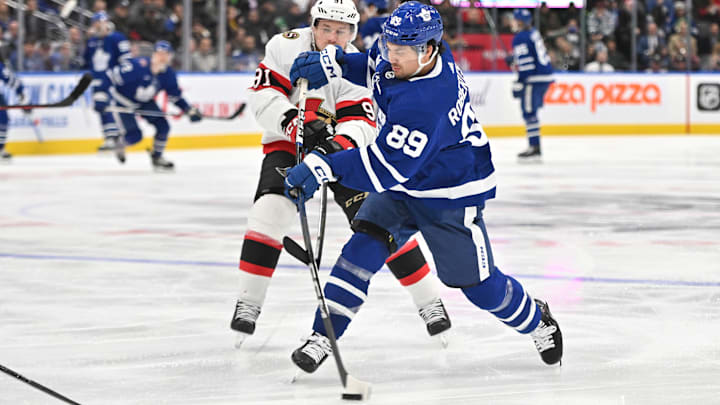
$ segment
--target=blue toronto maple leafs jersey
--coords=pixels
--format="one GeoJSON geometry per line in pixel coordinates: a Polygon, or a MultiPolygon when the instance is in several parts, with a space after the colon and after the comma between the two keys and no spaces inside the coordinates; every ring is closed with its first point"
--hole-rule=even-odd
{"type": "Polygon", "coordinates": [[[131,57],[130,52],[130,44],[126,37],[121,33],[116,31],[103,38],[96,37],[92,37],[88,40],[84,55],[85,67],[89,69],[95,78],[99,78],[108,70],[118,65],[131,57]]]}
{"type": "Polygon", "coordinates": [[[389,192],[397,199],[423,199],[426,204],[440,208],[453,208],[478,205],[495,196],[495,178],[488,139],[471,106],[468,87],[459,68],[455,64],[451,53],[448,49],[438,58],[434,67],[427,75],[406,80],[396,80],[390,64],[377,56],[377,45],[367,54],[346,55],[347,72],[356,72],[345,77],[359,85],[368,85],[365,78],[370,77],[370,83],[378,109],[377,122],[381,128],[375,143],[368,146],[327,155],[334,173],[342,184],[355,189],[374,192],[389,192]]]}
{"type": "Polygon", "coordinates": [[[22,95],[24,88],[21,82],[7,66],[0,62],[0,78],[2,82],[4,88],[0,95],[5,95],[9,91],[15,92],[18,95],[22,95]]]}
{"type": "Polygon", "coordinates": [[[163,90],[167,93],[168,99],[185,112],[191,107],[184,98],[177,82],[176,72],[170,67],[154,76],[150,69],[150,57],[139,57],[130,59],[110,70],[104,75],[99,91],[108,93],[120,104],[128,107],[137,108],[139,104],[152,101],[159,92],[163,90]]]}
{"type": "Polygon", "coordinates": [[[542,39],[538,31],[534,29],[529,29],[518,32],[514,37],[512,43],[514,61],[517,68],[518,76],[518,81],[522,83],[529,82],[553,82],[552,74],[553,70],[551,63],[542,39]]]}

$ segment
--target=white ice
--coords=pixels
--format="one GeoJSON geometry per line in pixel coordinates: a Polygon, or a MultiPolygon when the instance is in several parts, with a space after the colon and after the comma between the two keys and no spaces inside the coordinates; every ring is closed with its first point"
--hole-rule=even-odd
{"type": "MultiPolygon", "coordinates": [[[[548,300],[566,339],[562,367],[543,365],[529,337],[517,334],[486,313],[470,305],[458,291],[446,288],[441,293],[453,322],[447,350],[428,337],[408,295],[385,269],[373,279],[369,299],[339,344],[350,374],[373,384],[371,404],[720,404],[720,137],[686,136],[646,137],[545,137],[543,165],[519,165],[514,158],[526,141],[520,138],[491,139],[499,181],[497,198],[488,204],[485,215],[498,267],[522,281],[533,296],[548,300]]],[[[332,360],[293,384],[287,383],[296,371],[288,357],[309,331],[316,302],[308,270],[286,254],[282,256],[254,335],[237,351],[229,324],[235,301],[237,262],[262,155],[258,149],[167,152],[178,168],[176,174],[152,174],[147,155],[130,153],[126,166],[119,166],[111,156],[16,156],[12,164],[0,166],[0,364],[83,404],[340,404],[341,386],[332,360]]],[[[0,404],[55,404],[61,402],[8,375],[0,374],[0,404]]],[[[326,276],[349,232],[339,209],[332,205],[322,275],[326,276]]],[[[308,210],[315,213],[318,206],[314,199],[308,210]]]]}

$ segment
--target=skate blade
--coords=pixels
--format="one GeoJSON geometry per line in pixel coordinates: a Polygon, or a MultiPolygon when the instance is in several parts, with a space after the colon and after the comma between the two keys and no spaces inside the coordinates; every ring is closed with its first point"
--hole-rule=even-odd
{"type": "Polygon", "coordinates": [[[249,335],[245,334],[239,332],[235,334],[237,335],[235,339],[234,345],[235,349],[240,349],[245,340],[251,335],[249,335]]]}
{"type": "Polygon", "coordinates": [[[442,349],[447,349],[449,345],[449,339],[448,334],[447,332],[443,332],[439,334],[432,337],[441,345],[442,349]]]}
{"type": "Polygon", "coordinates": [[[288,380],[289,384],[293,384],[299,380],[301,375],[305,373],[303,371],[298,369],[298,371],[297,369],[292,377],[288,380]]]}
{"type": "Polygon", "coordinates": [[[542,157],[540,156],[530,156],[532,157],[528,157],[522,158],[523,157],[518,157],[518,163],[523,164],[541,164],[542,162],[542,157]]]}

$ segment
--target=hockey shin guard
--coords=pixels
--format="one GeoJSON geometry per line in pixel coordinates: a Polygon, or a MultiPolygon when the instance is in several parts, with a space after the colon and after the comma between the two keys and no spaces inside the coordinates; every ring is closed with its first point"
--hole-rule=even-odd
{"type": "Polygon", "coordinates": [[[418,309],[439,298],[439,288],[437,279],[430,274],[430,269],[421,250],[416,240],[410,240],[389,258],[386,263],[393,274],[412,296],[413,301],[418,309]]]}

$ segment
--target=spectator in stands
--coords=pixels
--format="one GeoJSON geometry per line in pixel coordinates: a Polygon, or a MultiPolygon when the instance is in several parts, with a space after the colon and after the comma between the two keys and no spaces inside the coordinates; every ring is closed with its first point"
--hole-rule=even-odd
{"type": "Polygon", "coordinates": [[[50,56],[50,70],[56,72],[60,72],[78,70],[82,69],[83,65],[81,60],[74,53],[71,43],[67,41],[57,46],[50,56]]]}
{"type": "Polygon", "coordinates": [[[27,0],[24,19],[25,29],[25,37],[27,38],[32,37],[40,40],[47,37],[47,23],[43,20],[35,16],[34,14],[38,9],[37,0],[27,0]]]}
{"type": "Polygon", "coordinates": [[[711,54],[710,55],[703,66],[703,70],[707,71],[711,71],[720,72],[720,43],[716,43],[711,54]]]}
{"type": "MultiPolygon", "coordinates": [[[[622,55],[621,60],[614,61],[619,62],[630,60],[632,56],[632,14],[634,5],[637,11],[637,28],[636,35],[640,35],[641,33],[646,31],[646,24],[647,20],[645,10],[644,0],[621,0],[622,4],[618,13],[617,22],[617,27],[615,31],[614,39],[616,42],[613,47],[614,49],[609,49],[608,52],[609,59],[611,63],[616,59],[615,53],[615,48],[622,55]]],[[[626,69],[626,63],[612,65],[618,70],[622,70],[626,69]]],[[[609,48],[610,48],[609,41],[605,41],[609,48]]]]}
{"type": "Polygon", "coordinates": [[[463,34],[472,34],[483,33],[488,32],[488,25],[486,21],[482,10],[477,8],[468,8],[462,10],[463,28],[463,34]]]}
{"type": "Polygon", "coordinates": [[[614,67],[608,63],[608,52],[607,47],[601,45],[597,45],[595,60],[587,64],[586,65],[584,71],[591,73],[610,73],[615,71],[614,67]]]}
{"type": "Polygon", "coordinates": [[[115,30],[120,32],[127,36],[129,35],[130,31],[129,8],[129,0],[122,0],[117,3],[112,12],[111,21],[115,26],[115,30]]]}
{"type": "Polygon", "coordinates": [[[667,57],[667,48],[665,39],[658,29],[657,25],[653,22],[649,22],[647,25],[647,34],[639,37],[637,50],[638,54],[639,68],[642,69],[649,67],[652,59],[655,55],[659,55],[662,59],[667,57]]]}
{"type": "Polygon", "coordinates": [[[612,66],[616,70],[628,70],[629,66],[629,63],[624,54],[617,50],[616,40],[608,40],[606,45],[607,49],[607,63],[612,66]]]}
{"type": "Polygon", "coordinates": [[[668,51],[671,63],[672,70],[680,71],[686,70],[687,67],[686,60],[689,54],[692,70],[696,70],[699,66],[699,59],[697,51],[697,40],[691,36],[689,50],[686,42],[687,24],[685,20],[679,20],[675,27],[675,34],[671,35],[668,42],[668,51]]]}
{"type": "Polygon", "coordinates": [[[164,39],[167,35],[165,29],[165,10],[150,2],[151,3],[143,7],[140,17],[134,20],[130,20],[131,33],[130,34],[130,39],[135,40],[142,40],[152,42],[164,39]]]}
{"type": "Polygon", "coordinates": [[[616,17],[608,9],[605,0],[600,0],[596,2],[595,7],[590,12],[587,17],[587,27],[590,38],[590,42],[595,43],[610,37],[614,33],[616,26],[616,17]]]}
{"type": "Polygon", "coordinates": [[[555,49],[552,54],[554,58],[551,62],[556,69],[562,71],[575,71],[579,70],[580,51],[578,46],[572,44],[564,37],[558,37],[555,41],[555,49]]]}
{"type": "Polygon", "coordinates": [[[255,71],[263,57],[260,51],[259,51],[254,37],[250,36],[246,36],[242,47],[238,50],[234,51],[231,60],[232,66],[232,70],[248,72],[252,72],[255,71]]]}
{"type": "Polygon", "coordinates": [[[182,2],[177,2],[172,7],[165,21],[164,27],[167,39],[175,49],[181,49],[182,33],[182,23],[184,8],[182,2]]]}
{"type": "Polygon", "coordinates": [[[209,72],[217,70],[218,65],[218,61],[216,53],[213,48],[212,38],[206,37],[201,39],[197,48],[191,55],[192,63],[192,71],[209,72]]]}
{"type": "Polygon", "coordinates": [[[101,11],[107,11],[107,5],[106,1],[102,0],[94,0],[93,3],[91,10],[94,13],[101,11]]]}
{"type": "Polygon", "coordinates": [[[8,30],[10,22],[12,21],[12,17],[8,6],[5,1],[0,1],[0,26],[3,32],[5,32],[8,30]]]}
{"type": "Polygon", "coordinates": [[[547,41],[552,41],[552,39],[565,34],[566,28],[563,24],[560,18],[560,13],[547,7],[547,3],[543,2],[540,11],[540,32],[542,37],[547,41]]]}
{"type": "Polygon", "coordinates": [[[698,11],[698,18],[701,20],[713,23],[720,23],[720,0],[707,0],[707,3],[703,8],[702,5],[698,11]]]}
{"type": "Polygon", "coordinates": [[[645,72],[652,73],[664,73],[668,71],[668,63],[669,63],[667,58],[663,58],[660,54],[653,55],[645,72]]]}

